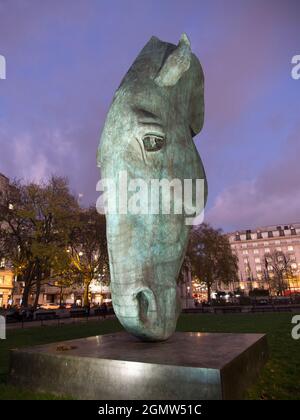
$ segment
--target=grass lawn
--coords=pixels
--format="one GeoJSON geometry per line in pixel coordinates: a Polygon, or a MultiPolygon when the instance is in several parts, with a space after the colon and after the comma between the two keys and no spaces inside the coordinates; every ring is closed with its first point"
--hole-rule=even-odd
{"type": "MultiPolygon", "coordinates": [[[[300,399],[300,340],[292,340],[291,335],[291,322],[292,314],[285,313],[273,314],[228,314],[222,315],[200,314],[182,315],[179,320],[177,330],[184,331],[220,332],[245,333],[267,333],[270,352],[270,358],[256,384],[248,392],[248,399],[300,399]]],[[[27,346],[108,333],[123,330],[117,320],[108,320],[99,322],[90,320],[88,323],[41,327],[13,330],[8,331],[7,340],[0,340],[0,399],[55,399],[50,395],[32,393],[6,385],[6,380],[9,368],[9,348],[27,346]]]]}

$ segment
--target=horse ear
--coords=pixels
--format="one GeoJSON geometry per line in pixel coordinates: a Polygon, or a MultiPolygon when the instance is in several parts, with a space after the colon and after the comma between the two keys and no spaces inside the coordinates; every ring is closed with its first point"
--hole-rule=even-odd
{"type": "Polygon", "coordinates": [[[204,120],[204,112],[205,108],[204,101],[204,76],[202,68],[199,61],[195,56],[195,60],[193,60],[193,72],[194,77],[193,84],[189,105],[189,122],[191,133],[193,137],[200,132],[203,126],[204,120]]]}
{"type": "Polygon", "coordinates": [[[174,86],[185,72],[189,69],[191,61],[191,53],[190,42],[185,32],[181,37],[178,45],[176,48],[169,56],[166,60],[155,79],[155,81],[158,85],[163,87],[168,86],[174,86]]]}

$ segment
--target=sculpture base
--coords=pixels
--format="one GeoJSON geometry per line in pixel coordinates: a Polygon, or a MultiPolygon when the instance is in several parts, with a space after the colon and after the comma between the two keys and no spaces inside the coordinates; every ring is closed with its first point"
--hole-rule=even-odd
{"type": "Polygon", "coordinates": [[[247,387],[255,381],[267,358],[268,353],[266,336],[261,334],[188,333],[178,332],[165,342],[153,343],[142,342],[126,333],[116,333],[56,343],[11,351],[11,360],[10,383],[19,386],[42,392],[49,392],[59,395],[71,396],[78,399],[117,400],[127,399],[136,400],[181,400],[238,399],[242,398],[247,387]]]}

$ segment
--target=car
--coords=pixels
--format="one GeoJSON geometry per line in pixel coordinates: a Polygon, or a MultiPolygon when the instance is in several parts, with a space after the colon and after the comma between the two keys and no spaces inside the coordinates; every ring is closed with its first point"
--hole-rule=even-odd
{"type": "Polygon", "coordinates": [[[59,309],[60,307],[60,305],[59,304],[51,303],[47,303],[40,305],[40,309],[44,309],[49,310],[47,309],[54,310],[59,309]]]}

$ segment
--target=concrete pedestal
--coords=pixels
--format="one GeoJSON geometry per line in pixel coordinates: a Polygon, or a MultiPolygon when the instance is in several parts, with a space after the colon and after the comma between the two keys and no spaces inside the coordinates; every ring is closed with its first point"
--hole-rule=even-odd
{"type": "Polygon", "coordinates": [[[10,383],[37,391],[50,392],[59,395],[68,395],[78,399],[91,399],[104,400],[114,399],[159,400],[168,399],[177,400],[238,399],[243,397],[246,388],[254,382],[267,358],[268,354],[266,336],[261,334],[182,333],[176,333],[167,341],[159,343],[148,343],[142,342],[126,333],[118,333],[56,343],[11,351],[11,360],[10,383]]]}

